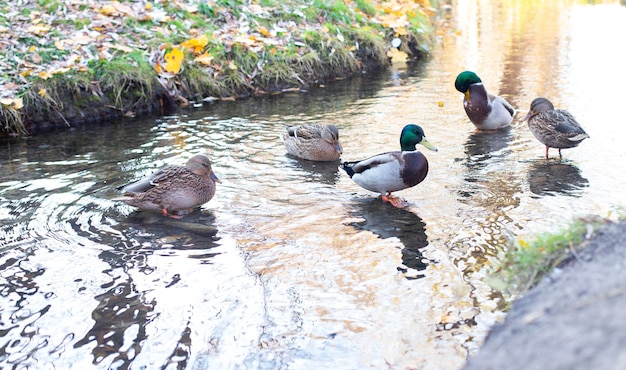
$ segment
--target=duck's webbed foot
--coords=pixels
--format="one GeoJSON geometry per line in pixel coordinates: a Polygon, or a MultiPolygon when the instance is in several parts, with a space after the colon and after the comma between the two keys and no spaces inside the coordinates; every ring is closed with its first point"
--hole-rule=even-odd
{"type": "Polygon", "coordinates": [[[393,196],[390,194],[386,195],[381,195],[382,199],[384,202],[388,202],[393,206],[397,208],[404,208],[408,206],[409,204],[407,201],[401,198],[393,196]]]}
{"type": "Polygon", "coordinates": [[[180,219],[185,215],[183,214],[177,213],[175,214],[173,213],[169,213],[166,208],[162,208],[162,215],[165,216],[176,219],[180,219]]]}

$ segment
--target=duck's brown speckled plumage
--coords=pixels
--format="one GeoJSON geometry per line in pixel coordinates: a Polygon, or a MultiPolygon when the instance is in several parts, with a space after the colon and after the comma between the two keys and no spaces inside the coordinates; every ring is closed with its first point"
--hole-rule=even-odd
{"type": "Polygon", "coordinates": [[[553,105],[548,99],[539,97],[532,101],[529,113],[522,119],[528,121],[528,126],[533,135],[542,143],[546,146],[546,158],[548,158],[548,152],[549,148],[557,148],[561,158],[561,149],[576,147],[581,142],[589,136],[571,114],[565,110],[555,109],[553,105]]]}
{"type": "Polygon", "coordinates": [[[213,198],[216,190],[216,182],[220,182],[212,170],[210,159],[204,155],[195,155],[189,159],[185,166],[167,166],[145,178],[120,188],[124,196],[118,199],[129,205],[148,211],[160,211],[165,215],[174,215],[187,213],[194,208],[206,203],[213,198]]]}
{"type": "Polygon", "coordinates": [[[282,136],[284,142],[288,153],[294,156],[304,159],[314,161],[335,161],[339,159],[342,153],[342,147],[339,141],[339,133],[337,127],[332,124],[327,125],[311,124],[305,124],[298,126],[290,126],[282,136]]]}

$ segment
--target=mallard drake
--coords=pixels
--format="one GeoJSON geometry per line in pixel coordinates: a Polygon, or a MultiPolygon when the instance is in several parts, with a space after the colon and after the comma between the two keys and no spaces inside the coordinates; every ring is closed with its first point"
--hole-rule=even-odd
{"type": "Polygon", "coordinates": [[[339,159],[342,153],[342,146],[339,141],[339,135],[338,128],[333,124],[324,125],[314,124],[303,124],[303,125],[287,127],[286,131],[282,137],[288,153],[294,156],[308,160],[315,161],[335,161],[339,159]]]}
{"type": "Polygon", "coordinates": [[[161,211],[163,215],[177,218],[193,209],[207,202],[213,198],[216,188],[216,183],[222,183],[213,172],[210,160],[206,155],[195,155],[188,160],[185,166],[167,166],[143,179],[118,188],[125,196],[115,199],[143,210],[154,211],[161,211]]]}
{"type": "Polygon", "coordinates": [[[423,130],[419,125],[409,124],[404,127],[401,133],[400,140],[401,151],[397,151],[382,153],[360,161],[344,162],[339,167],[346,172],[355,183],[368,190],[380,193],[383,200],[399,208],[404,208],[408,204],[402,199],[392,196],[391,193],[412,187],[420,183],[426,178],[428,171],[428,161],[422,153],[416,150],[416,145],[421,144],[432,151],[438,151],[426,138],[423,130]]]}
{"type": "Polygon", "coordinates": [[[516,110],[503,98],[489,94],[486,89],[481,80],[474,72],[468,71],[464,71],[459,74],[455,81],[455,88],[464,95],[463,105],[466,113],[470,120],[478,130],[496,130],[510,126],[516,110]]]}
{"type": "Polygon", "coordinates": [[[528,122],[528,126],[533,135],[542,143],[546,146],[546,159],[548,159],[548,154],[549,148],[558,148],[559,156],[562,159],[561,149],[576,147],[581,142],[585,139],[590,137],[582,128],[572,115],[565,110],[555,109],[552,103],[546,98],[538,97],[531,102],[530,111],[522,120],[528,122]]]}

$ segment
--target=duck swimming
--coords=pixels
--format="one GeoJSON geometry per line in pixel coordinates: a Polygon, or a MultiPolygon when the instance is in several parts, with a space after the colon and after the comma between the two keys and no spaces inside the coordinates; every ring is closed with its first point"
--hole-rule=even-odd
{"type": "Polygon", "coordinates": [[[455,81],[455,88],[464,95],[463,105],[466,113],[470,120],[478,130],[492,131],[511,126],[515,110],[505,99],[488,93],[480,78],[474,72],[468,71],[464,71],[459,74],[455,81]]]}
{"type": "Polygon", "coordinates": [[[546,146],[546,159],[548,159],[549,148],[558,148],[559,156],[562,159],[561,149],[576,147],[585,139],[590,137],[568,111],[554,108],[553,104],[547,98],[538,97],[531,102],[530,111],[522,120],[527,121],[529,129],[538,140],[546,146]]]}
{"type": "Polygon", "coordinates": [[[216,183],[222,183],[213,172],[210,160],[206,155],[195,155],[188,160],[185,166],[167,166],[143,179],[118,188],[123,192],[124,196],[115,199],[143,210],[152,211],[160,211],[163,215],[177,218],[212,199],[216,190],[216,183]]]}
{"type": "Polygon", "coordinates": [[[338,161],[342,153],[342,146],[339,140],[339,135],[338,128],[333,124],[324,125],[314,124],[305,124],[298,126],[289,126],[282,137],[288,153],[294,156],[304,159],[314,161],[338,161]]]}
{"type": "Polygon", "coordinates": [[[438,151],[426,138],[423,130],[419,125],[409,124],[404,127],[401,133],[400,140],[401,151],[396,151],[381,153],[360,161],[344,162],[339,167],[349,175],[352,180],[365,189],[381,194],[382,200],[402,209],[408,205],[405,201],[392,195],[391,193],[413,187],[420,183],[426,178],[428,171],[428,161],[422,153],[416,150],[416,145],[421,144],[432,151],[438,151]]]}

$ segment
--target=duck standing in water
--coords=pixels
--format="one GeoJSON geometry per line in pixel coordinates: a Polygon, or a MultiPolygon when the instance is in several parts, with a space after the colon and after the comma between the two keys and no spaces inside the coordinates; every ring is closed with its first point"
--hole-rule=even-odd
{"type": "Polygon", "coordinates": [[[216,190],[216,183],[222,183],[213,172],[210,160],[206,155],[195,155],[188,160],[185,166],[167,166],[145,178],[119,188],[125,196],[115,199],[143,210],[152,211],[160,211],[163,215],[178,218],[212,199],[216,190]]]}
{"type": "Polygon", "coordinates": [[[419,125],[409,124],[404,127],[401,133],[400,140],[401,151],[397,151],[382,153],[360,161],[344,162],[339,167],[346,172],[354,182],[366,189],[381,194],[382,200],[402,209],[408,205],[404,200],[391,195],[392,192],[403,190],[415,186],[420,183],[426,178],[428,171],[428,161],[422,153],[416,150],[416,145],[421,144],[432,151],[438,151],[426,138],[423,130],[419,125]]]}
{"type": "Polygon", "coordinates": [[[338,128],[333,124],[323,126],[318,124],[305,124],[298,126],[290,126],[282,136],[284,142],[288,153],[294,156],[304,159],[314,161],[338,161],[342,153],[342,146],[339,141],[339,135],[338,128]]]}
{"type": "Polygon", "coordinates": [[[531,102],[530,111],[522,120],[527,121],[529,129],[536,138],[546,146],[546,159],[549,158],[548,154],[549,148],[558,148],[559,156],[562,159],[561,149],[576,147],[581,142],[589,136],[570,113],[565,110],[555,109],[552,103],[546,98],[538,97],[531,102]]]}
{"type": "Polygon", "coordinates": [[[455,81],[455,88],[464,95],[463,105],[466,113],[470,120],[478,130],[492,131],[511,126],[511,124],[516,110],[503,98],[489,94],[486,89],[481,80],[474,72],[468,71],[464,71],[459,74],[455,81]]]}

